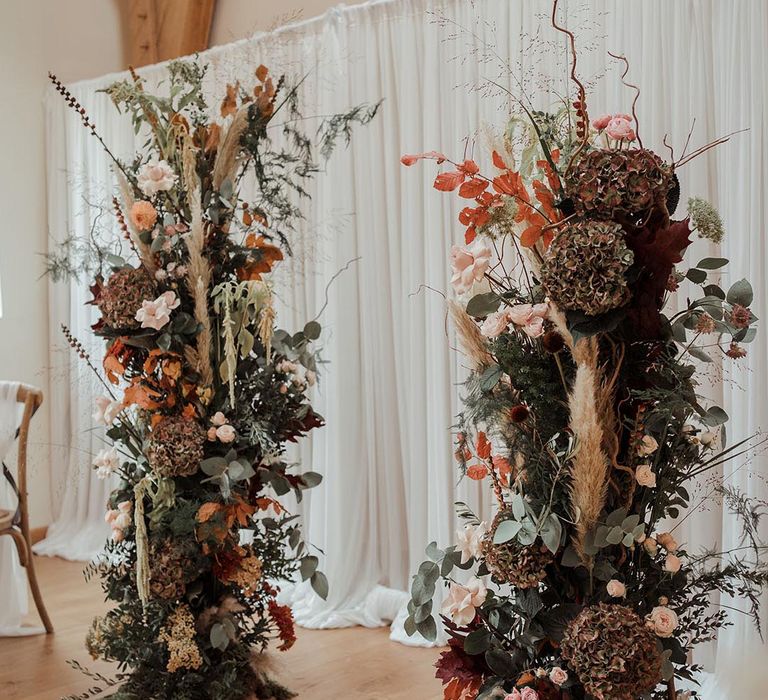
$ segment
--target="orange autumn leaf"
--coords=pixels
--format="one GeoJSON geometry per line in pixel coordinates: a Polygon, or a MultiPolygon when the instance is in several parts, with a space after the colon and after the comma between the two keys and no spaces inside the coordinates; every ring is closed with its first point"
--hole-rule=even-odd
{"type": "Polygon", "coordinates": [[[519,677],[516,683],[518,687],[531,684],[535,681],[535,676],[530,672],[526,672],[519,677]]]}
{"type": "Polygon", "coordinates": [[[237,95],[239,87],[239,81],[234,84],[227,84],[226,89],[226,95],[221,105],[220,112],[222,117],[226,117],[233,114],[237,111],[237,95]]]}
{"type": "Polygon", "coordinates": [[[260,280],[262,274],[270,272],[275,263],[284,260],[283,252],[277,247],[268,243],[264,237],[249,233],[245,242],[246,247],[259,250],[259,257],[252,259],[236,271],[239,280],[260,280]]]}
{"type": "Polygon", "coordinates": [[[109,381],[113,384],[117,384],[119,380],[118,378],[123,375],[125,368],[114,355],[109,355],[104,358],[103,366],[109,381]]]}
{"type": "Polygon", "coordinates": [[[478,456],[482,459],[485,460],[489,459],[491,455],[491,445],[487,438],[486,434],[482,430],[478,434],[477,439],[476,448],[478,456]]]}
{"type": "Polygon", "coordinates": [[[492,154],[492,158],[494,166],[499,169],[504,170],[509,170],[505,162],[499,153],[495,149],[492,154]]]}
{"type": "Polygon", "coordinates": [[[150,420],[150,425],[153,430],[165,417],[163,414],[157,413],[153,413],[150,420]]]}
{"type": "Polygon", "coordinates": [[[478,481],[483,479],[488,476],[489,472],[488,468],[484,465],[480,464],[475,464],[467,468],[467,476],[472,479],[478,481]]]}
{"type": "Polygon", "coordinates": [[[256,77],[259,81],[263,83],[266,79],[269,73],[268,68],[262,64],[258,66],[255,72],[256,77]]]}
{"type": "Polygon", "coordinates": [[[478,178],[474,178],[465,182],[460,186],[458,194],[461,197],[469,199],[474,199],[487,189],[489,182],[478,178]]]}
{"type": "Polygon", "coordinates": [[[222,510],[224,507],[221,503],[209,502],[202,505],[199,509],[196,516],[197,521],[201,523],[205,523],[222,510]]]}
{"type": "Polygon", "coordinates": [[[140,384],[134,384],[126,389],[124,395],[124,403],[127,405],[136,405],[141,408],[148,409],[156,409],[162,405],[156,399],[160,398],[160,393],[153,392],[140,384]]]}
{"type": "Polygon", "coordinates": [[[509,477],[512,471],[511,465],[506,458],[499,456],[493,456],[492,461],[493,466],[497,471],[500,478],[504,485],[509,485],[509,477]]]}
{"type": "Polygon", "coordinates": [[[204,151],[207,153],[212,151],[218,148],[220,142],[221,132],[221,128],[217,123],[213,123],[207,127],[204,147],[204,151]]]}
{"type": "Polygon", "coordinates": [[[197,413],[195,408],[193,404],[188,403],[184,407],[182,411],[182,415],[186,418],[192,419],[197,417],[197,413]]]}
{"type": "Polygon", "coordinates": [[[256,507],[260,510],[267,510],[271,506],[278,515],[282,513],[284,510],[283,506],[276,500],[268,497],[263,497],[256,499],[256,507]]]}

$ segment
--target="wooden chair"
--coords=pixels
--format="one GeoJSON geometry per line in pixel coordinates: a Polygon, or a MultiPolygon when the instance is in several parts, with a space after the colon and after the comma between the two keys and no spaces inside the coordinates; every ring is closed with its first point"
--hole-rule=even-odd
{"type": "MultiPolygon", "coordinates": [[[[33,415],[43,402],[43,392],[32,386],[20,385],[17,395],[17,402],[24,404],[23,414],[18,433],[18,488],[11,478],[11,484],[17,493],[19,505],[16,512],[0,509],[0,536],[8,535],[15,541],[21,565],[25,567],[36,607],[47,633],[53,633],[53,627],[43,602],[34,566],[31,537],[30,536],[26,472],[27,464],[27,447],[30,423],[33,415]]],[[[1,473],[0,478],[4,478],[1,473]]]]}

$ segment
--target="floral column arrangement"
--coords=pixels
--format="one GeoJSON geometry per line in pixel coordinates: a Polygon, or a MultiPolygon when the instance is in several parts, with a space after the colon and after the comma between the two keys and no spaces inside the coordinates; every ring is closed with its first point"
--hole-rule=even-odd
{"type": "MultiPolygon", "coordinates": [[[[104,90],[119,110],[129,114],[137,133],[146,137],[146,147],[127,163],[112,156],[120,193],[113,203],[123,240],[118,244],[93,237],[78,245],[84,259],[76,261],[71,248],[48,257],[50,272],[60,275],[86,270],[93,275],[93,302],[101,315],[93,330],[107,342],[100,369],[66,328],[67,340],[104,383],[94,416],[112,443],[93,460],[99,476],[117,479],[105,513],[113,534],[104,554],[87,572],[99,574],[112,609],[94,622],[86,643],[91,655],[119,663],[111,699],[155,699],[279,700],[294,696],[271,677],[266,646],[289,649],[296,639],[291,609],[277,601],[281,581],[309,580],[320,597],[327,594],[327,578],[317,569],[318,559],[304,543],[297,518],[279,499],[292,492],[297,500],[322,479],[316,472],[298,472],[285,456],[285,446],[324,424],[307,396],[318,375],[314,343],[322,331],[316,319],[294,334],[277,328],[270,271],[290,252],[289,235],[300,219],[306,181],[318,170],[312,142],[297,127],[302,124],[297,91],[283,77],[275,81],[263,65],[256,70],[254,88],[230,84],[217,114],[207,106],[202,87],[206,67],[194,62],[171,62],[164,95],[149,94],[136,73],[104,90]],[[248,171],[258,185],[247,202],[239,193],[239,184],[248,171]],[[271,126],[280,126],[282,147],[271,140],[271,126]]],[[[329,156],[339,135],[349,138],[353,123],[368,123],[378,108],[362,106],[319,123],[320,153],[329,156]]],[[[84,108],[53,75],[53,84],[95,137],[102,140],[84,108]]]]}
{"type": "Polygon", "coordinates": [[[677,693],[675,679],[692,679],[700,668],[690,662],[690,652],[729,622],[724,610],[709,610],[712,593],[736,595],[759,624],[759,598],[768,581],[764,546],[753,527],[765,506],[729,485],[715,469],[751,450],[749,441],[726,444],[726,412],[701,397],[696,376],[701,363],[738,360],[755,337],[752,288],[746,279],[721,288],[721,272],[728,260],[710,257],[686,265],[683,258],[694,234],[719,243],[724,225],[713,206],[698,197],[688,200],[688,212],[676,219],[683,167],[710,145],[668,161],[642,145],[635,110],[589,119],[584,87],[577,78],[575,49],[572,70],[576,95],[556,113],[531,112],[523,106],[490,153],[491,169],[486,175],[474,160],[454,161],[437,151],[402,157],[406,167],[426,158],[442,165],[434,188],[455,193],[466,202],[458,217],[465,230],[464,243],[451,248],[452,287],[457,295],[450,308],[470,375],[466,382],[454,450],[462,476],[487,483],[497,498],[495,513],[475,514],[461,504],[457,544],[443,548],[432,542],[412,584],[406,632],[435,640],[439,623],[449,632],[449,646],[436,665],[446,700],[628,700],[692,698],[697,692],[677,693]],[[744,522],[744,544],[731,552],[691,552],[679,541],[673,521],[706,506],[711,498],[723,499],[744,522]],[[684,279],[697,291],[667,309],[684,279]],[[441,581],[446,589],[442,606],[434,612],[432,600],[441,581]],[[704,475],[711,477],[695,499],[690,486],[704,475]]]}

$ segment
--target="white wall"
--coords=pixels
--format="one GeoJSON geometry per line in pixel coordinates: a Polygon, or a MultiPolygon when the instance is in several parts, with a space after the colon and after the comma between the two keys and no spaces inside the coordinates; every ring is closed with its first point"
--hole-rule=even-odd
{"type": "MultiPolygon", "coordinates": [[[[122,36],[118,0],[15,0],[2,2],[3,16],[0,25],[0,134],[2,159],[0,173],[0,267],[4,312],[0,322],[0,379],[20,380],[37,385],[47,392],[49,373],[47,307],[47,281],[42,276],[41,254],[47,250],[44,129],[42,102],[49,69],[66,83],[124,69],[122,36]]],[[[287,19],[310,18],[339,3],[329,0],[218,0],[211,36],[212,45],[230,42],[284,23],[287,19]]],[[[50,436],[48,407],[45,403],[35,420],[30,443],[30,496],[33,528],[50,522],[52,500],[59,496],[51,493],[47,476],[50,436]]]]}

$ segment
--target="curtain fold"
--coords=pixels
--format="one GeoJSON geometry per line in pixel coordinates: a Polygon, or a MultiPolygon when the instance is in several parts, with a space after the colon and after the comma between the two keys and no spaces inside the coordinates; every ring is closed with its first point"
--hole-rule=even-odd
{"type": "MultiPolygon", "coordinates": [[[[326,481],[301,506],[309,539],[325,552],[321,564],[332,582],[329,600],[323,603],[301,585],[291,594],[298,622],[308,626],[378,625],[391,620],[407,598],[404,593],[429,541],[450,544],[457,525],[453,502],[462,501],[490,519],[490,496],[473,481],[457,482],[450,428],[459,409],[463,368],[439,292],[449,288],[448,250],[461,239],[457,201],[433,191],[431,165],[405,170],[398,161],[401,153],[440,149],[460,158],[465,149],[486,165],[486,123],[503,129],[510,106],[505,90],[535,95],[537,108],[551,107],[564,92],[569,68],[565,40],[548,28],[549,0],[414,0],[394,0],[333,9],[321,18],[202,54],[211,65],[205,88],[215,109],[227,82],[248,82],[258,64],[308,78],[301,88],[306,115],[324,115],[384,97],[381,113],[370,126],[357,130],[349,148],[335,153],[310,188],[307,217],[294,239],[295,256],[277,273],[281,326],[298,329],[324,307],[328,280],[355,259],[327,290],[327,305],[322,316],[325,365],[315,401],[329,423],[300,449],[304,468],[323,472],[326,481]],[[542,48],[536,49],[531,39],[541,28],[542,48]]],[[[579,72],[588,80],[592,113],[628,111],[634,94],[620,83],[621,67],[606,51],[623,52],[631,62],[628,80],[640,86],[640,133],[645,145],[665,154],[664,135],[679,155],[695,116],[694,147],[741,126],[752,129],[682,170],[682,208],[689,195],[705,196],[721,208],[729,234],[722,251],[734,261],[727,279],[749,276],[755,282],[757,315],[768,301],[764,271],[766,80],[768,17],[761,0],[697,0],[581,3],[561,2],[580,47],[579,72]]],[[[75,557],[89,556],[107,532],[101,521],[107,486],[90,475],[88,454],[97,451],[100,436],[90,430],[90,401],[99,388],[72,366],[61,342],[52,351],[54,444],[71,445],[54,462],[52,475],[60,497],[51,537],[37,551],[75,557]]],[[[87,233],[95,215],[82,202],[111,194],[111,177],[105,155],[55,93],[48,100],[49,221],[54,243],[70,232],[87,233]]],[[[767,423],[768,409],[757,389],[748,394],[738,386],[762,387],[768,377],[764,339],[722,385],[716,370],[704,392],[723,401],[733,418],[729,433],[735,441],[767,423]]],[[[99,90],[116,76],[75,84],[73,92],[89,111],[102,135],[119,156],[129,156],[137,145],[129,121],[116,113],[99,90]]],[[[102,353],[90,336],[85,284],[51,285],[52,332],[65,322],[98,359],[102,353]]],[[[690,518],[679,530],[692,548],[735,542],[739,525],[715,506],[690,518]]],[[[749,474],[767,474],[762,455],[733,479],[752,495],[766,495],[765,481],[749,474]]],[[[748,620],[738,618],[722,639],[731,649],[760,643],[748,620]]],[[[142,68],[151,85],[161,79],[161,67],[142,68]]],[[[402,610],[392,639],[418,643],[404,638],[402,610]]],[[[717,252],[697,240],[693,255],[717,252]]],[[[115,228],[108,214],[95,224],[115,228]]]]}

